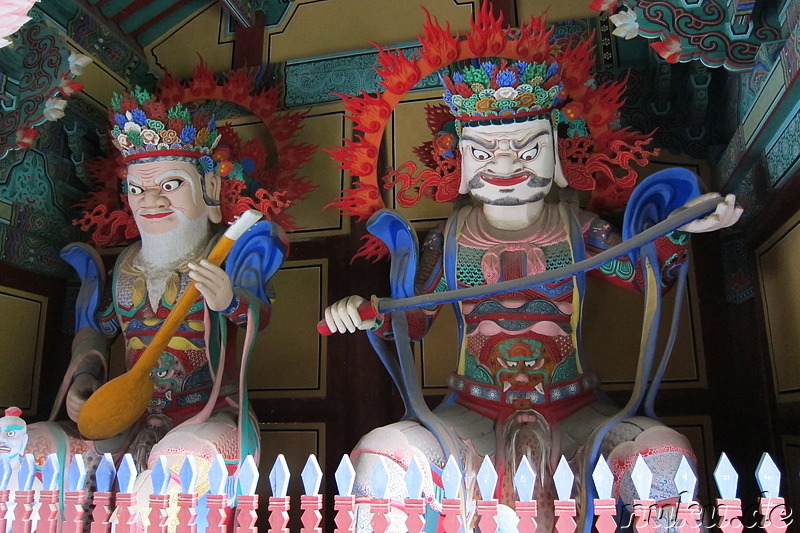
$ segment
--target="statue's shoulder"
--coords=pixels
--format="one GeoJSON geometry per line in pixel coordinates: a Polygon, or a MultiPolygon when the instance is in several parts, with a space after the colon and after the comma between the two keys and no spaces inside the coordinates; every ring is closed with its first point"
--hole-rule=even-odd
{"type": "Polygon", "coordinates": [[[140,254],[142,245],[141,241],[137,241],[122,249],[116,260],[114,270],[118,271],[121,267],[131,265],[138,256],[140,254]]]}
{"type": "Polygon", "coordinates": [[[457,238],[461,233],[468,219],[474,218],[479,211],[475,206],[467,205],[456,210],[448,219],[445,225],[444,233],[447,238],[457,238]]]}

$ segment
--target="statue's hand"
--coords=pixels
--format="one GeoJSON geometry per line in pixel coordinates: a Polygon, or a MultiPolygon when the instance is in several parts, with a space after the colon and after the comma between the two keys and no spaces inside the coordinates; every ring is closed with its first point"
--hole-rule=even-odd
{"type": "Polygon", "coordinates": [[[200,264],[190,263],[188,264],[190,271],[189,276],[194,280],[197,288],[203,296],[208,307],[214,311],[220,311],[229,307],[233,300],[233,288],[229,277],[223,269],[203,259],[200,264]]]}
{"type": "Polygon", "coordinates": [[[78,416],[86,401],[92,393],[100,387],[101,383],[94,375],[86,372],[79,372],[75,374],[74,380],[68,391],[66,399],[66,407],[68,415],[72,421],[77,422],[78,416]]]}
{"type": "Polygon", "coordinates": [[[364,330],[372,328],[376,322],[375,318],[364,320],[359,316],[358,308],[367,301],[362,297],[355,295],[343,299],[329,306],[325,311],[325,320],[331,332],[335,332],[344,333],[348,331],[352,333],[358,330],[364,330]]]}
{"type": "MultiPolygon", "coordinates": [[[[742,215],[743,208],[735,205],[735,195],[729,194],[718,204],[714,212],[700,219],[695,220],[679,228],[679,230],[691,233],[698,233],[714,231],[728,227],[736,223],[742,215]]],[[[688,208],[710,199],[722,197],[719,193],[708,193],[699,196],[687,202],[680,210],[688,208]]]]}

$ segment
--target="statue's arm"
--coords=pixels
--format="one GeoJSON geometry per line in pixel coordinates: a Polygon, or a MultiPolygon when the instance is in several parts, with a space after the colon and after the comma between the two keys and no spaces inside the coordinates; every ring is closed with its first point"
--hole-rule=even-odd
{"type": "MultiPolygon", "coordinates": [[[[394,336],[390,314],[386,314],[377,318],[362,319],[358,309],[368,301],[361,296],[355,295],[340,300],[327,307],[324,314],[329,331],[342,333],[368,329],[384,338],[390,339],[394,336]]],[[[414,279],[414,292],[418,295],[446,291],[446,284],[444,278],[443,257],[444,243],[443,228],[439,227],[429,232],[423,244],[414,279]]],[[[418,308],[405,311],[408,324],[409,336],[412,340],[420,340],[426,333],[439,311],[440,306],[433,306],[429,308],[418,308]]]]}
{"type": "Polygon", "coordinates": [[[258,330],[260,331],[266,328],[269,323],[271,312],[271,302],[268,296],[263,300],[249,291],[241,288],[233,287],[233,298],[229,306],[220,312],[229,320],[238,326],[246,326],[248,319],[247,315],[251,302],[257,303],[259,307],[258,322],[258,330]]]}
{"type": "Polygon", "coordinates": [[[76,312],[75,336],[72,343],[70,362],[52,410],[50,420],[55,419],[62,406],[66,404],[68,414],[74,421],[86,400],[107,378],[107,362],[109,339],[118,333],[119,327],[114,310],[111,294],[111,283],[107,279],[103,264],[96,250],[82,243],[67,245],[60,255],[74,268],[81,280],[81,286],[76,304],[76,312]]]}
{"type": "MultiPolygon", "coordinates": [[[[417,295],[443,292],[447,290],[444,274],[443,261],[444,242],[443,227],[439,226],[428,233],[421,248],[420,260],[415,281],[415,291],[417,295]]],[[[441,305],[431,306],[432,307],[410,309],[405,311],[407,320],[410,339],[416,341],[421,340],[427,332],[441,309],[441,305]]],[[[390,315],[386,314],[374,327],[373,332],[385,338],[393,338],[390,315]]]]}
{"type": "MultiPolygon", "coordinates": [[[[715,198],[721,199],[715,210],[707,216],[697,219],[654,241],[663,290],[668,290],[677,278],[680,265],[686,262],[690,234],[715,231],[732,226],[740,219],[743,209],[736,205],[735,195],[722,196],[717,193],[708,193],[691,197],[679,208],[661,218],[668,218],[671,214],[715,198]]],[[[644,288],[644,276],[640,262],[632,265],[628,256],[623,256],[590,272],[593,276],[601,276],[615,284],[641,292],[644,288]]],[[[612,225],[598,217],[584,213],[584,238],[588,255],[593,255],[619,244],[622,239],[621,234],[612,225]]]]}
{"type": "MultiPolygon", "coordinates": [[[[679,266],[686,261],[690,234],[684,231],[676,230],[654,241],[663,288],[667,291],[675,281],[679,266]]],[[[644,292],[644,276],[642,271],[641,264],[632,264],[627,254],[588,272],[591,276],[601,278],[615,285],[638,292],[644,292]]],[[[584,239],[588,256],[592,256],[602,252],[622,242],[621,233],[610,223],[596,216],[590,216],[584,226],[584,239]]]]}
{"type": "MultiPolygon", "coordinates": [[[[684,225],[674,232],[664,236],[654,242],[662,286],[666,290],[677,277],[687,258],[688,233],[715,231],[736,224],[742,213],[742,208],[737,206],[734,194],[723,197],[717,193],[702,194],[697,176],[686,168],[672,167],[652,174],[639,183],[633,192],[626,208],[622,230],[622,237],[628,239],[680,211],[715,199],[719,200],[713,212],[684,225]]],[[[641,261],[636,261],[636,265],[631,265],[627,258],[620,258],[598,268],[599,273],[604,275],[614,283],[641,291],[644,287],[643,274],[640,267],[641,261]]],[[[604,227],[596,236],[590,232],[585,238],[588,248],[594,247],[607,248],[620,240],[619,234],[593,220],[591,227],[604,227]]]]}

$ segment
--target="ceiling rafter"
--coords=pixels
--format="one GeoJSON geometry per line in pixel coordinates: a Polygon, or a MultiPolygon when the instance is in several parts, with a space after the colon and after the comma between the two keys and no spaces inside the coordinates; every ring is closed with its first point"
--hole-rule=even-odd
{"type": "Polygon", "coordinates": [[[110,19],[103,14],[100,8],[105,0],[100,0],[97,5],[93,5],[87,0],[75,0],[76,5],[90,15],[116,38],[127,46],[139,56],[147,64],[146,58],[143,48],[138,41],[127,34],[121,29],[116,21],[110,19]]]}
{"type": "Polygon", "coordinates": [[[139,10],[147,7],[157,0],[138,0],[133,2],[124,8],[112,17],[115,22],[119,23],[129,17],[133,15],[139,10]]]}
{"type": "Polygon", "coordinates": [[[151,18],[147,22],[132,30],[130,33],[131,37],[137,38],[144,32],[160,21],[186,5],[190,0],[178,0],[163,11],[156,17],[151,18]]]}

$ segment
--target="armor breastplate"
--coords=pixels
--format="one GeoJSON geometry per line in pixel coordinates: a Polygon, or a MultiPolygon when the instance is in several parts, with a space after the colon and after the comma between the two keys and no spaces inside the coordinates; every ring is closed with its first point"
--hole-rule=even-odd
{"type": "MultiPolygon", "coordinates": [[[[572,321],[574,283],[572,278],[507,294],[462,302],[460,307],[464,325],[463,347],[464,375],[452,375],[450,387],[460,394],[503,404],[507,407],[532,408],[594,389],[594,382],[579,372],[572,321]]],[[[459,287],[475,286],[515,279],[573,263],[571,249],[561,221],[553,221],[553,212],[547,213],[551,220],[545,220],[546,231],[530,236],[516,234],[507,240],[494,238],[480,227],[477,214],[474,210],[467,218],[457,239],[456,282],[459,287]]]]}
{"type": "MultiPolygon", "coordinates": [[[[195,404],[203,405],[209,398],[213,383],[210,372],[205,349],[204,326],[204,305],[201,297],[194,305],[161,355],[151,374],[155,390],[147,412],[168,414],[172,411],[182,410],[195,404]]],[[[147,292],[147,281],[143,272],[128,260],[135,253],[126,253],[115,268],[114,293],[115,308],[125,340],[125,359],[126,369],[130,369],[142,354],[190,282],[187,269],[183,267],[172,273],[167,281],[165,290],[155,310],[151,307],[147,292]]]]}

